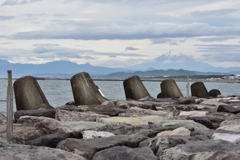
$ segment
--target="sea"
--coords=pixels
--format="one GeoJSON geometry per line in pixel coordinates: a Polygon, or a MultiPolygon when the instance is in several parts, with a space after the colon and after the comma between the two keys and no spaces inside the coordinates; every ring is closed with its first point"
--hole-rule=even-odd
{"type": "MultiPolygon", "coordinates": [[[[38,82],[49,103],[54,107],[58,107],[63,105],[68,102],[74,100],[73,96],[72,91],[70,80],[38,80],[38,82]]],[[[101,90],[105,97],[114,102],[117,98],[126,99],[123,85],[123,81],[93,81],[99,88],[101,90]]],[[[228,83],[204,82],[205,85],[208,91],[212,89],[216,89],[220,90],[223,96],[240,95],[240,83],[228,83]]],[[[8,83],[7,79],[0,79],[0,112],[6,115],[6,108],[7,88],[8,83]]],[[[161,92],[160,85],[161,82],[151,81],[143,81],[143,83],[146,88],[151,96],[156,98],[159,93],[161,92]]],[[[186,96],[187,94],[187,82],[176,82],[183,95],[186,96]]],[[[16,111],[15,98],[13,98],[13,104],[14,112],[16,111]]],[[[194,82],[190,82],[190,86],[191,84],[194,82]]],[[[13,84],[14,82],[16,80],[13,80],[13,84]]],[[[189,91],[189,92],[191,96],[191,92],[189,91]]]]}

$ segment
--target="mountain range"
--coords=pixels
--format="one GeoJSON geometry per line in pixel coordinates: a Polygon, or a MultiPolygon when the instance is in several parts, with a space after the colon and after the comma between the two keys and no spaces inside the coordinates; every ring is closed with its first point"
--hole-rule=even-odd
{"type": "Polygon", "coordinates": [[[196,61],[191,57],[177,51],[171,51],[154,59],[150,62],[143,63],[125,68],[113,68],[97,66],[94,66],[88,63],[84,64],[78,64],[68,61],[57,61],[51,62],[44,64],[31,64],[9,63],[8,61],[0,59],[0,77],[7,77],[7,70],[12,70],[13,74],[13,77],[17,78],[22,76],[31,75],[37,77],[52,77],[69,78],[73,75],[80,72],[88,72],[92,76],[97,77],[112,78],[116,78],[125,77],[134,74],[140,76],[161,76],[166,75],[173,76],[182,75],[188,73],[191,75],[195,75],[224,74],[231,74],[240,73],[240,67],[232,68],[218,68],[213,66],[209,64],[196,61]]]}
{"type": "Polygon", "coordinates": [[[240,73],[240,67],[233,67],[227,68],[219,67],[215,67],[207,63],[203,63],[195,60],[189,56],[178,51],[176,51],[172,50],[154,59],[150,62],[148,62],[128,67],[128,69],[136,70],[150,68],[167,70],[165,69],[181,69],[193,71],[208,72],[214,72],[225,73],[229,73],[233,74],[240,73]]]}

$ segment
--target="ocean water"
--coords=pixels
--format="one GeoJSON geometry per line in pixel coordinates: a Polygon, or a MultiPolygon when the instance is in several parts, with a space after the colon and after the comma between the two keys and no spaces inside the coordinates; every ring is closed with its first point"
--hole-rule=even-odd
{"type": "MultiPolygon", "coordinates": [[[[70,80],[38,80],[38,82],[46,97],[49,102],[53,107],[57,107],[65,104],[66,102],[73,101],[73,96],[71,87],[70,80]]],[[[113,101],[118,99],[119,98],[125,99],[125,95],[123,85],[123,81],[94,81],[94,82],[100,89],[105,96],[105,97],[113,101]]],[[[219,89],[221,92],[223,96],[236,95],[240,95],[240,83],[222,83],[206,82],[204,83],[208,91],[212,89],[219,89]]],[[[0,112],[4,114],[6,114],[7,80],[5,79],[0,79],[0,112]]],[[[161,92],[160,85],[161,82],[144,81],[143,83],[150,94],[152,96],[156,98],[157,94],[161,92]]],[[[185,97],[187,93],[186,85],[188,84],[185,82],[177,82],[177,85],[185,97]]],[[[15,98],[14,101],[14,112],[16,109],[15,102],[15,98]]],[[[192,84],[190,81],[190,85],[192,84]]],[[[13,82],[14,84],[14,79],[13,82]]]]}

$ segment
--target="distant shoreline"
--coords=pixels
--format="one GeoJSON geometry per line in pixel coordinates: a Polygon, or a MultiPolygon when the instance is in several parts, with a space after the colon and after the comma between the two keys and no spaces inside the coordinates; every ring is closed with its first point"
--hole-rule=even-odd
{"type": "MultiPolygon", "coordinates": [[[[240,80],[239,79],[229,80],[214,80],[198,79],[190,79],[189,82],[195,82],[199,81],[212,83],[240,83],[240,80]]],[[[170,78],[175,80],[177,82],[187,82],[187,79],[179,78],[175,78],[167,77],[169,78],[164,78],[154,79],[141,78],[142,81],[156,82],[160,82],[166,79],[170,78]]],[[[34,77],[38,80],[70,80],[70,78],[52,78],[38,77],[34,77]]],[[[123,81],[126,79],[103,79],[93,78],[94,81],[123,81]]],[[[7,81],[7,78],[0,78],[1,79],[6,79],[7,81]]],[[[13,80],[17,79],[18,78],[13,78],[13,80]]]]}

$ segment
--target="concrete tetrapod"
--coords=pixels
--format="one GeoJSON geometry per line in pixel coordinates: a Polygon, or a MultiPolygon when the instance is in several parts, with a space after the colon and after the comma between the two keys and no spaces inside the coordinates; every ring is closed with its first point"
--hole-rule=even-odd
{"type": "Polygon", "coordinates": [[[36,110],[40,108],[50,109],[54,109],[53,108],[48,102],[37,81],[34,77],[30,76],[26,76],[18,79],[14,82],[14,90],[15,94],[16,106],[17,110],[36,110]]]}
{"type": "Polygon", "coordinates": [[[208,96],[208,92],[203,82],[196,82],[191,85],[191,90],[192,96],[195,96],[199,98],[207,98],[208,96]]]}
{"type": "Polygon", "coordinates": [[[94,83],[89,74],[85,72],[82,72],[75,75],[71,78],[71,82],[72,90],[75,102],[75,105],[86,105],[97,104],[101,104],[106,101],[110,101],[108,99],[102,96],[97,87],[94,83]]]}
{"type": "Polygon", "coordinates": [[[164,98],[170,98],[183,97],[183,96],[175,81],[172,79],[167,79],[163,81],[162,82],[160,85],[162,93],[163,96],[164,94],[164,98]]]}
{"type": "Polygon", "coordinates": [[[213,89],[209,91],[208,96],[210,97],[214,97],[215,98],[219,95],[221,95],[221,92],[217,89],[213,89]]]}
{"type": "Polygon", "coordinates": [[[138,100],[142,98],[149,97],[151,97],[147,90],[146,89],[142,82],[138,76],[134,75],[134,76],[129,77],[125,79],[123,83],[126,97],[127,99],[131,99],[138,100]]]}

